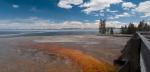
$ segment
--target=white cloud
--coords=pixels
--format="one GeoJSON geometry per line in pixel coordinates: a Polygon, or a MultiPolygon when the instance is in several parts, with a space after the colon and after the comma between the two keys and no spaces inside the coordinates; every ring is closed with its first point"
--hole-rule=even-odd
{"type": "MultiPolygon", "coordinates": [[[[23,19],[7,20],[0,20],[0,29],[54,29],[69,28],[83,28],[81,29],[88,28],[98,28],[99,26],[99,21],[97,20],[94,22],[89,22],[73,21],[66,21],[59,23],[53,22],[49,20],[40,19],[35,17],[30,17],[32,18],[23,19]]],[[[107,21],[107,26],[110,27],[120,27],[120,24],[124,24],[123,23],[116,21],[107,21]]]]}
{"type": "Polygon", "coordinates": [[[59,7],[63,8],[68,9],[72,8],[72,3],[74,5],[78,5],[84,2],[82,1],[84,0],[60,0],[58,4],[59,7]]]}
{"type": "Polygon", "coordinates": [[[117,19],[123,17],[128,17],[132,16],[132,15],[126,12],[122,13],[124,14],[119,14],[115,16],[112,17],[112,16],[107,19],[117,19]]]}
{"type": "Polygon", "coordinates": [[[121,28],[122,25],[124,25],[126,24],[118,21],[108,21],[106,26],[108,27],[112,27],[121,28]]]}
{"type": "Polygon", "coordinates": [[[12,7],[15,8],[19,8],[19,5],[13,4],[12,7]]]}
{"type": "Polygon", "coordinates": [[[0,20],[0,29],[45,29],[49,27],[47,27],[49,23],[49,22],[50,21],[46,20],[39,19],[35,17],[30,17],[32,18],[22,19],[8,20],[0,20]]]}
{"type": "Polygon", "coordinates": [[[111,11],[113,10],[107,9],[105,10],[108,12],[114,13],[119,12],[117,10],[111,11]]]}
{"type": "Polygon", "coordinates": [[[83,10],[83,11],[88,14],[95,11],[99,11],[104,9],[110,7],[111,4],[114,4],[122,2],[122,0],[90,0],[90,2],[87,2],[81,5],[80,7],[86,8],[83,10]]]}
{"type": "MultiPolygon", "coordinates": [[[[125,23],[118,21],[114,21],[108,20],[110,21],[106,21],[106,27],[114,27],[119,28],[123,25],[125,25],[125,23]]],[[[99,24],[99,20],[96,20],[95,25],[96,23],[97,28],[99,24]]]]}
{"type": "MultiPolygon", "coordinates": [[[[90,23],[88,22],[84,23],[85,22],[75,21],[66,21],[61,24],[60,25],[64,28],[84,28],[82,29],[87,28],[98,28],[99,26],[99,20],[95,20],[95,22],[90,23]]],[[[120,28],[122,24],[126,24],[118,21],[106,21],[106,26],[109,27],[113,27],[120,28]]]]}
{"type": "Polygon", "coordinates": [[[69,28],[94,28],[98,26],[92,23],[85,23],[78,21],[66,21],[59,23],[53,22],[49,20],[40,19],[35,17],[29,17],[31,18],[22,19],[8,20],[0,20],[0,29],[54,29],[69,28]]]}
{"type": "Polygon", "coordinates": [[[144,1],[146,2],[141,2],[137,8],[135,9],[139,12],[145,13],[144,14],[145,16],[143,17],[147,17],[150,16],[150,1],[144,1]]]}
{"type": "Polygon", "coordinates": [[[135,8],[137,6],[131,2],[124,2],[122,5],[122,7],[126,10],[130,9],[131,8],[135,8]]]}
{"type": "MultiPolygon", "coordinates": [[[[111,10],[108,8],[104,10],[100,10],[99,12],[94,12],[92,13],[93,15],[98,17],[101,16],[105,16],[107,14],[105,12],[108,12],[114,14],[118,12],[117,10],[111,10]]],[[[107,16],[108,16],[109,15],[107,15],[107,16]]]]}

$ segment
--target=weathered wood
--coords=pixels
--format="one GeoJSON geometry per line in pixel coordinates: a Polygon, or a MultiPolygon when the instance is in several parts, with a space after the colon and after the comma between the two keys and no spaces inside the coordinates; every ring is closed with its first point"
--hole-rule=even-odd
{"type": "Polygon", "coordinates": [[[118,72],[150,72],[150,41],[149,43],[150,39],[150,34],[149,32],[145,33],[147,32],[139,32],[135,34],[127,43],[125,47],[122,51],[122,55],[116,60],[114,62],[117,66],[118,64],[119,70],[118,72]]]}
{"type": "Polygon", "coordinates": [[[141,66],[141,72],[150,72],[150,44],[149,39],[150,33],[148,32],[146,33],[138,33],[139,37],[140,35],[141,41],[141,54],[140,52],[141,56],[141,60],[142,60],[140,64],[141,66]]]}

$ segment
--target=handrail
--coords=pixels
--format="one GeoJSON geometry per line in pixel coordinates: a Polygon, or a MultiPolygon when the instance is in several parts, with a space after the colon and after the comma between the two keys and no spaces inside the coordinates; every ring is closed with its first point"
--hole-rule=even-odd
{"type": "Polygon", "coordinates": [[[113,62],[117,65],[119,65],[119,71],[117,72],[150,72],[150,32],[137,32],[127,43],[125,47],[122,51],[122,55],[116,60],[113,62]],[[123,64],[121,64],[119,63],[125,60],[127,60],[127,64],[126,62],[123,64]]]}
{"type": "MultiPolygon", "coordinates": [[[[147,40],[149,39],[147,39],[140,33],[145,33],[143,32],[137,32],[137,33],[140,38],[148,48],[150,51],[150,42],[147,40]]],[[[149,33],[149,35],[150,35],[150,34],[149,33]]]]}
{"type": "Polygon", "coordinates": [[[150,72],[150,68],[149,70],[150,66],[150,44],[149,39],[145,38],[147,37],[144,37],[149,35],[150,37],[150,33],[146,32],[148,33],[144,32],[139,32],[137,33],[141,40],[141,45],[140,56],[140,60],[141,72],[150,72]]]}

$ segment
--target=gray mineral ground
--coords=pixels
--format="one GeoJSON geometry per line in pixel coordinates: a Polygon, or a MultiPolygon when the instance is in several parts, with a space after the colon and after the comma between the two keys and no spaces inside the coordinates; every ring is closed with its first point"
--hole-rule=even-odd
{"type": "Polygon", "coordinates": [[[63,36],[36,36],[16,37],[0,38],[0,72],[61,72],[81,72],[82,70],[78,64],[73,63],[70,59],[58,57],[56,54],[51,53],[47,53],[47,52],[40,49],[29,47],[31,46],[23,46],[26,45],[31,45],[35,43],[45,43],[62,45],[64,47],[69,48],[73,48],[81,51],[97,59],[102,59],[112,64],[114,59],[116,59],[120,54],[120,52],[123,48],[126,43],[129,39],[129,37],[119,37],[105,36],[87,35],[71,35],[69,36],[65,35],[63,36]]]}

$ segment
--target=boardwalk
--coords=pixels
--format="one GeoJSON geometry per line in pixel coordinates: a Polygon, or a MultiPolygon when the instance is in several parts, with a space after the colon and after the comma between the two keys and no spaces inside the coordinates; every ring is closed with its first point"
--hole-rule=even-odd
{"type": "Polygon", "coordinates": [[[149,63],[150,59],[150,33],[148,32],[138,32],[130,39],[122,52],[122,55],[118,58],[119,59],[114,62],[119,65],[119,72],[150,72],[150,61],[149,63]]]}

